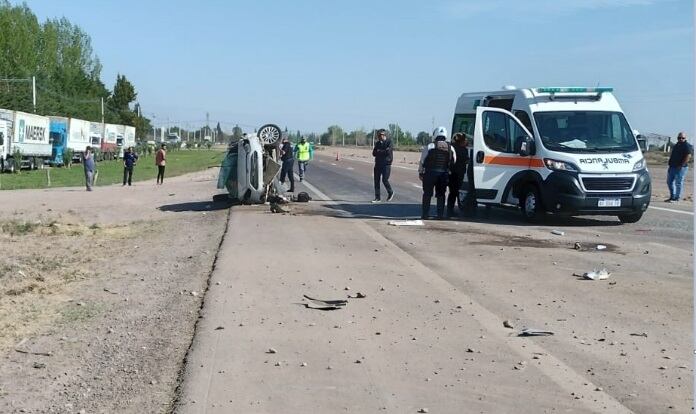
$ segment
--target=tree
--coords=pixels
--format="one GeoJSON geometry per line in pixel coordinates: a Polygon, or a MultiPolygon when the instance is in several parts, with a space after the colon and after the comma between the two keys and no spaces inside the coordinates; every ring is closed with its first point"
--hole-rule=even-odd
{"type": "Polygon", "coordinates": [[[117,74],[117,79],[110,101],[112,108],[121,111],[128,110],[130,103],[134,101],[138,97],[133,84],[126,79],[125,75],[117,74]]]}
{"type": "Polygon", "coordinates": [[[232,130],[232,139],[233,141],[237,141],[242,138],[243,131],[242,130],[239,126],[240,125],[235,125],[232,130]]]}
{"type": "Polygon", "coordinates": [[[430,134],[429,133],[424,131],[420,131],[417,135],[416,140],[417,143],[421,145],[425,145],[429,143],[431,140],[430,134]]]}

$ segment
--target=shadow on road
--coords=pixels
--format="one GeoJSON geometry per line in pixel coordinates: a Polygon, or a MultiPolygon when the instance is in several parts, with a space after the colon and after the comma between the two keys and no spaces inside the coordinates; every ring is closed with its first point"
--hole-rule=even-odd
{"type": "Polygon", "coordinates": [[[169,204],[158,207],[159,211],[176,212],[201,212],[221,210],[227,209],[236,204],[230,201],[214,201],[210,201],[188,202],[172,204],[169,204]]]}
{"type": "MultiPolygon", "coordinates": [[[[487,224],[520,226],[541,225],[564,227],[609,226],[616,226],[623,225],[616,219],[609,219],[604,216],[567,217],[547,215],[541,223],[528,223],[523,220],[518,210],[511,208],[487,208],[483,206],[479,206],[474,215],[466,216],[455,216],[450,220],[455,220],[487,224]]],[[[324,205],[325,208],[341,213],[349,213],[350,216],[339,214],[336,217],[347,218],[419,219],[421,214],[421,205],[413,203],[378,203],[374,204],[356,203],[333,203],[324,205]]],[[[433,201],[430,214],[432,218],[436,213],[435,206],[433,201]]]]}

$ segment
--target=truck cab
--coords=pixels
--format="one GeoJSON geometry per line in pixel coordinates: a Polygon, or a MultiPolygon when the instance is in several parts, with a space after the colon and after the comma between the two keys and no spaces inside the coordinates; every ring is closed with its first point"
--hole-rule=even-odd
{"type": "Polygon", "coordinates": [[[60,117],[50,117],[49,130],[49,140],[52,145],[52,154],[50,163],[56,166],[64,165],[63,154],[67,144],[68,132],[68,119],[60,117]]]}
{"type": "Polygon", "coordinates": [[[546,212],[561,215],[616,215],[624,224],[638,221],[649,205],[651,192],[651,181],[644,158],[631,129],[617,101],[612,94],[612,88],[549,88],[505,89],[500,91],[463,94],[458,101],[453,122],[453,133],[462,132],[471,137],[471,167],[469,176],[463,188],[473,190],[473,194],[465,194],[479,203],[490,205],[518,206],[526,220],[538,221],[546,212]]]}

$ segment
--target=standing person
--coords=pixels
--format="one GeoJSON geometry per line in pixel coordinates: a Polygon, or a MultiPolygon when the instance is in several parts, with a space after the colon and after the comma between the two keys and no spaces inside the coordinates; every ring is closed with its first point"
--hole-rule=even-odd
{"type": "Polygon", "coordinates": [[[307,165],[312,157],[312,148],[303,135],[301,138],[299,143],[295,145],[294,151],[297,153],[296,156],[298,163],[298,170],[299,174],[300,182],[302,182],[305,174],[307,165]]]}
{"type": "Polygon", "coordinates": [[[380,179],[388,193],[387,201],[391,201],[394,197],[394,193],[390,185],[389,180],[393,158],[393,149],[391,141],[386,136],[386,132],[383,128],[377,131],[378,139],[375,144],[372,154],[375,159],[374,172],[374,179],[375,199],[371,202],[376,203],[381,202],[380,191],[380,179]]]}
{"type": "Polygon", "coordinates": [[[155,159],[157,167],[158,167],[157,184],[160,185],[163,183],[166,161],[166,144],[162,143],[160,149],[156,153],[155,159]]]}
{"type": "Polygon", "coordinates": [[[681,194],[684,180],[688,171],[688,163],[693,153],[693,147],[688,143],[684,132],[679,132],[677,138],[677,143],[673,146],[668,163],[667,183],[670,191],[670,198],[666,202],[670,203],[679,201],[681,194]]]}
{"type": "Polygon", "coordinates": [[[289,141],[285,135],[282,140],[282,145],[280,149],[282,165],[280,177],[280,183],[284,185],[286,174],[290,183],[290,187],[289,192],[294,192],[294,174],[293,169],[294,159],[292,146],[289,141]]]}
{"type": "Polygon", "coordinates": [[[422,213],[420,218],[429,219],[430,205],[434,188],[437,201],[437,219],[444,219],[445,201],[445,193],[447,188],[449,171],[456,161],[456,154],[450,145],[447,141],[447,132],[445,127],[437,127],[433,133],[433,141],[424,148],[421,155],[419,166],[419,177],[423,183],[422,213]]]}
{"type": "Polygon", "coordinates": [[[94,183],[95,164],[94,159],[94,155],[91,146],[87,146],[83,155],[83,163],[85,175],[86,187],[86,191],[92,191],[92,187],[94,183]]]}
{"type": "Polygon", "coordinates": [[[134,151],[132,146],[127,148],[126,152],[124,154],[123,161],[124,165],[123,180],[123,186],[127,184],[131,187],[132,179],[133,169],[138,159],[138,155],[134,151]]]}
{"type": "Polygon", "coordinates": [[[448,178],[449,188],[449,193],[447,199],[447,216],[451,218],[454,214],[454,207],[458,200],[460,188],[465,177],[467,165],[469,158],[466,135],[463,133],[456,133],[453,137],[453,147],[456,157],[456,161],[452,167],[448,178]]]}

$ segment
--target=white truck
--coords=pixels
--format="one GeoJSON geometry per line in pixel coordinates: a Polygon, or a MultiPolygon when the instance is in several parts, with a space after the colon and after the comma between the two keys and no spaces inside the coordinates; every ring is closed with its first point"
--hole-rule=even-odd
{"type": "Polygon", "coordinates": [[[0,110],[0,121],[3,134],[3,144],[0,149],[0,157],[2,161],[2,170],[13,171],[17,168],[27,168],[32,169],[43,168],[45,162],[50,162],[53,151],[49,136],[49,118],[33,114],[16,111],[0,110]],[[15,157],[19,153],[20,157],[17,161],[15,157]]]}
{"type": "Polygon", "coordinates": [[[137,145],[136,144],[136,131],[135,127],[131,126],[125,126],[125,147],[129,147],[137,145]]]}
{"type": "Polygon", "coordinates": [[[508,205],[520,208],[525,219],[532,221],[540,220],[546,212],[561,215],[615,215],[624,223],[637,222],[649,205],[651,193],[651,181],[645,160],[621,108],[610,88],[560,87],[542,87],[525,89],[507,88],[497,91],[461,94],[456,104],[452,132],[462,132],[473,138],[470,143],[471,163],[460,197],[464,204],[508,205]]]}
{"type": "MultiPolygon", "coordinates": [[[[120,125],[104,123],[104,131],[103,138],[101,144],[101,158],[107,160],[111,160],[117,158],[119,154],[119,146],[117,140],[120,125]]],[[[121,136],[122,139],[122,133],[121,136]]]]}
{"type": "MultiPolygon", "coordinates": [[[[93,146],[91,135],[91,122],[75,118],[70,118],[69,123],[69,136],[67,145],[73,152],[73,161],[77,161],[81,160],[87,146],[93,146]]],[[[100,145],[97,142],[97,147],[100,145]]]]}

